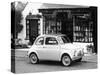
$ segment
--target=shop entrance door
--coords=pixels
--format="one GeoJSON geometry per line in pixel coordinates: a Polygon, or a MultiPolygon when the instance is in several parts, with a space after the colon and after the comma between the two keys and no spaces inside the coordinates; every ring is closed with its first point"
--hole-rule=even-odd
{"type": "Polygon", "coordinates": [[[29,30],[29,38],[31,43],[33,44],[34,41],[38,35],[38,19],[31,19],[29,23],[29,27],[30,25],[29,30]]]}

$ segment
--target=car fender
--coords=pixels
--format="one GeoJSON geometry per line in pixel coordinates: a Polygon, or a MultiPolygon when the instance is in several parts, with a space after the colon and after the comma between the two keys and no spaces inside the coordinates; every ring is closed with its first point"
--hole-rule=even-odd
{"type": "Polygon", "coordinates": [[[28,52],[28,57],[29,57],[31,53],[35,53],[39,58],[39,55],[35,49],[34,48],[30,48],[30,50],[28,52]]]}
{"type": "Polygon", "coordinates": [[[61,60],[63,54],[68,54],[72,60],[73,54],[74,56],[74,51],[69,49],[61,49],[60,58],[59,60],[61,60]]]}

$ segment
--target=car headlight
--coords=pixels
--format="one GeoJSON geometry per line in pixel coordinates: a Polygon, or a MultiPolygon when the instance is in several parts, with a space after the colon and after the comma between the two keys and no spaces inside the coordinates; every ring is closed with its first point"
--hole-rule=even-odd
{"type": "Polygon", "coordinates": [[[78,49],[74,51],[74,56],[80,56],[84,55],[84,51],[83,50],[85,49],[82,48],[80,49],[78,49]]]}

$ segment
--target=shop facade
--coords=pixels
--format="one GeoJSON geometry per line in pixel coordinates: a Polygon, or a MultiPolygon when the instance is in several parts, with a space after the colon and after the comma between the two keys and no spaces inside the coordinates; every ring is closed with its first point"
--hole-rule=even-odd
{"type": "Polygon", "coordinates": [[[89,43],[93,43],[95,48],[96,53],[97,51],[97,7],[88,7],[84,8],[47,8],[47,9],[45,8],[39,9],[39,12],[42,13],[43,23],[43,34],[64,34],[68,36],[70,38],[71,42],[76,42],[89,43]]]}
{"type": "MultiPolygon", "coordinates": [[[[53,4],[42,3],[44,4],[40,4],[40,8],[37,8],[37,14],[30,14],[28,10],[28,14],[29,13],[25,18],[25,31],[26,37],[25,35],[25,40],[29,40],[29,42],[33,43],[34,41],[34,37],[35,39],[38,35],[45,34],[64,34],[69,38],[72,43],[76,42],[84,44],[83,43],[89,44],[87,43],[93,44],[95,48],[95,52],[97,52],[97,7],[91,6],[86,6],[70,5],[53,4]],[[41,15],[36,15],[39,14],[41,15]]],[[[29,5],[32,7],[35,5],[29,5]]],[[[26,11],[23,12],[26,13],[26,11]]],[[[27,10],[29,9],[28,7],[27,10]]]]}

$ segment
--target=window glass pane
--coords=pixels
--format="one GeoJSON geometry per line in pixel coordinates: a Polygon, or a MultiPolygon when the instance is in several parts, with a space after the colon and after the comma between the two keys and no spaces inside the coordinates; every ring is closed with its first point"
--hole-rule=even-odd
{"type": "Polygon", "coordinates": [[[69,43],[70,41],[68,37],[66,36],[60,36],[62,37],[58,37],[60,44],[69,43]]]}
{"type": "Polygon", "coordinates": [[[37,38],[36,45],[43,45],[44,41],[44,38],[42,37],[38,39],[37,38]]]}
{"type": "Polygon", "coordinates": [[[58,44],[57,40],[55,39],[57,38],[51,37],[47,37],[45,43],[47,45],[54,45],[58,44]]]}
{"type": "Polygon", "coordinates": [[[61,37],[58,37],[59,43],[62,44],[64,43],[61,37]]]}
{"type": "Polygon", "coordinates": [[[93,30],[93,22],[92,21],[88,21],[90,20],[84,15],[86,14],[82,14],[82,15],[75,16],[75,20],[74,24],[75,23],[73,28],[73,32],[74,38],[73,40],[76,42],[92,42],[92,41],[90,37],[92,37],[93,33],[92,34],[93,30]],[[83,17],[84,17],[84,18],[83,19],[83,17]]]}

